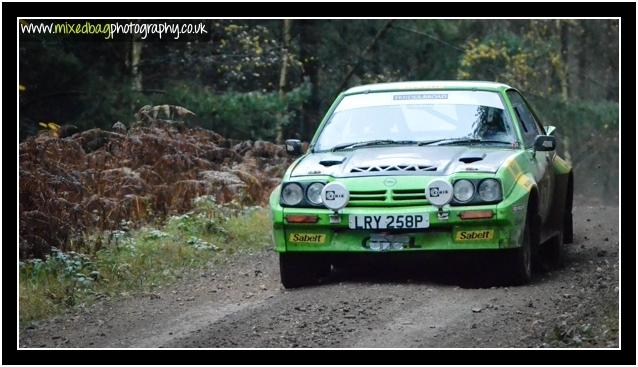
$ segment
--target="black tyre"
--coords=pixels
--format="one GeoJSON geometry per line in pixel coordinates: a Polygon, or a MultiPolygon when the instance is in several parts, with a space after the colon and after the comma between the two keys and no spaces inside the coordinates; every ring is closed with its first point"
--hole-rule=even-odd
{"type": "Polygon", "coordinates": [[[524,230],[523,238],[523,242],[521,247],[513,250],[508,254],[505,268],[507,269],[507,278],[510,284],[517,285],[521,285],[529,283],[532,278],[533,249],[532,238],[532,222],[531,213],[528,213],[524,230]]]}
{"type": "Polygon", "coordinates": [[[562,240],[564,244],[569,244],[573,243],[573,217],[572,213],[573,207],[573,182],[571,178],[570,178],[568,186],[567,194],[564,211],[563,228],[563,236],[562,240]]]}
{"type": "Polygon", "coordinates": [[[320,278],[328,275],[331,269],[331,265],[327,260],[324,255],[315,253],[280,253],[280,273],[282,285],[286,288],[295,288],[315,284],[319,281],[320,278]]]}
{"type": "Polygon", "coordinates": [[[573,222],[572,209],[571,205],[565,208],[562,240],[564,244],[569,244],[573,243],[573,222]]]}

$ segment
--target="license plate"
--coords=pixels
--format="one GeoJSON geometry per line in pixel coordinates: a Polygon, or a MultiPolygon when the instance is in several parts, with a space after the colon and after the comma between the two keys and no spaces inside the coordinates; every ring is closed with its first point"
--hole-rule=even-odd
{"type": "Polygon", "coordinates": [[[352,229],[408,229],[429,228],[429,216],[426,214],[404,214],[400,215],[349,215],[349,228],[352,229]]]}

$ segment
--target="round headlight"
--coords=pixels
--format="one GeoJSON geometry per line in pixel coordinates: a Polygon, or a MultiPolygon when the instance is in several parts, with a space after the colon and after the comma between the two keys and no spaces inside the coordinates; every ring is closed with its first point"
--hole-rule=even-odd
{"type": "Polygon", "coordinates": [[[302,187],[298,184],[294,183],[291,183],[284,186],[281,194],[281,198],[284,204],[289,205],[297,205],[302,201],[303,197],[303,191],[302,187]]]}
{"type": "Polygon", "coordinates": [[[500,191],[500,186],[498,181],[494,179],[484,179],[479,185],[478,191],[480,199],[484,201],[489,202],[495,201],[499,199],[501,194],[500,191]]]}
{"type": "Polygon", "coordinates": [[[306,194],[307,200],[316,205],[318,205],[322,203],[321,193],[324,186],[324,184],[322,183],[314,183],[310,185],[309,185],[306,192],[306,194]]]}
{"type": "Polygon", "coordinates": [[[467,202],[471,200],[474,194],[474,187],[472,183],[468,180],[462,179],[454,183],[454,197],[457,201],[462,202],[467,202]]]}

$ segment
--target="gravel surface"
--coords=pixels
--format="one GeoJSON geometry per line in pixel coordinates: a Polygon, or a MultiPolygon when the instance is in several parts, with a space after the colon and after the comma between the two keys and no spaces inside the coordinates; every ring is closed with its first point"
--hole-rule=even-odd
{"type": "Polygon", "coordinates": [[[392,261],[357,267],[359,271],[339,271],[319,285],[295,290],[285,290],[280,286],[277,254],[271,250],[243,255],[184,276],[179,282],[152,293],[107,300],[56,318],[42,321],[20,331],[20,347],[346,347],[618,347],[618,272],[619,268],[618,207],[581,206],[574,209],[575,242],[567,247],[567,263],[561,270],[540,272],[529,286],[503,287],[494,282],[491,263],[467,264],[467,258],[436,258],[418,271],[392,261]]]}

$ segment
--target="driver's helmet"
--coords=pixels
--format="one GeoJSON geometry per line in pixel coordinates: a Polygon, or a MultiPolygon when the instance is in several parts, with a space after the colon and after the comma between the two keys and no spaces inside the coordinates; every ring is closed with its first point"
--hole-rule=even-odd
{"type": "Polygon", "coordinates": [[[485,140],[511,140],[502,117],[502,113],[499,113],[495,108],[488,108],[481,113],[478,121],[478,125],[475,131],[475,136],[480,139],[485,140]]]}

